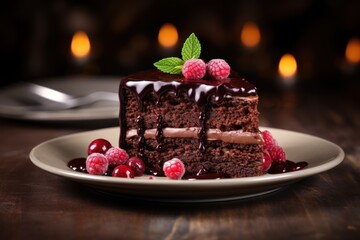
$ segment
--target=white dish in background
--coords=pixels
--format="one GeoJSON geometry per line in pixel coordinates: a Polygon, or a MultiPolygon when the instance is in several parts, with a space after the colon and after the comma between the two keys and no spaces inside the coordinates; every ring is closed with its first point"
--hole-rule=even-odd
{"type": "MultiPolygon", "coordinates": [[[[36,105],[26,101],[27,96],[30,94],[26,83],[20,83],[15,85],[5,88],[0,91],[0,117],[15,119],[36,121],[57,122],[74,122],[85,121],[114,120],[118,119],[119,106],[119,102],[104,101],[100,101],[93,104],[78,108],[63,110],[52,111],[44,110],[34,110],[34,105],[36,105]]],[[[99,91],[109,91],[117,93],[121,77],[66,77],[62,78],[54,78],[44,79],[35,83],[55,89],[71,95],[78,96],[86,95],[92,92],[99,91]]]]}
{"type": "Polygon", "coordinates": [[[328,170],[340,164],[344,158],[344,152],[340,147],[333,143],[323,139],[309,135],[285,130],[270,128],[261,128],[269,130],[285,150],[288,159],[295,162],[306,161],[310,165],[299,171],[277,174],[266,174],[262,176],[245,178],[197,180],[193,181],[185,180],[171,180],[164,177],[154,177],[150,179],[148,175],[131,179],[119,178],[104,176],[97,176],[84,173],[80,173],[68,168],[67,164],[72,159],[86,156],[88,143],[97,138],[107,138],[114,146],[118,146],[119,128],[114,127],[69,135],[46,141],[33,148],[30,154],[31,161],[38,167],[48,172],[83,184],[104,193],[129,198],[137,198],[157,201],[186,202],[201,202],[231,200],[247,198],[261,195],[275,191],[285,186],[305,178],[328,170]]]}

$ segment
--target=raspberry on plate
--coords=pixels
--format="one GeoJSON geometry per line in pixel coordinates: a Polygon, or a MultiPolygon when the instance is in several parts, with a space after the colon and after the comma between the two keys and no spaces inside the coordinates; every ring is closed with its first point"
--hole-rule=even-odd
{"type": "Polygon", "coordinates": [[[264,149],[269,149],[273,146],[277,145],[277,141],[276,141],[268,130],[265,130],[261,132],[264,142],[263,145],[264,143],[264,149]]]}
{"type": "Polygon", "coordinates": [[[281,146],[277,145],[274,145],[268,150],[271,157],[272,161],[277,162],[285,162],[286,160],[286,154],[284,150],[281,146]]]}
{"type": "Polygon", "coordinates": [[[176,158],[174,158],[170,160],[165,162],[163,166],[163,170],[166,176],[171,179],[177,180],[182,178],[185,173],[185,167],[183,163],[180,159],[176,158]]]}
{"type": "Polygon", "coordinates": [[[206,66],[205,62],[201,59],[190,59],[186,61],[182,67],[182,73],[187,80],[194,79],[200,79],[204,77],[206,73],[206,66]]]}
{"type": "Polygon", "coordinates": [[[109,149],[108,149],[106,153],[105,152],[105,157],[108,159],[110,167],[111,166],[116,166],[121,164],[125,164],[126,162],[129,158],[129,156],[125,150],[117,147],[113,147],[109,149]]]}
{"type": "Polygon", "coordinates": [[[219,80],[227,78],[230,74],[230,67],[228,63],[225,60],[221,59],[213,59],[208,62],[206,67],[207,69],[207,73],[212,77],[219,80]]]}
{"type": "Polygon", "coordinates": [[[93,153],[89,155],[86,160],[86,169],[89,174],[97,175],[101,175],[105,174],[108,168],[108,161],[106,157],[102,154],[100,153],[93,153]]]}

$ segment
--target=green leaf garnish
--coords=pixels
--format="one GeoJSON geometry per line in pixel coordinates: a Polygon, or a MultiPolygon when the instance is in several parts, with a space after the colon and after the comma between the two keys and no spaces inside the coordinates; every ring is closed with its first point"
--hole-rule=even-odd
{"type": "Polygon", "coordinates": [[[194,33],[192,33],[185,41],[183,45],[181,55],[182,53],[182,59],[185,61],[193,58],[196,59],[200,57],[201,51],[201,45],[198,39],[194,33]]]}
{"type": "Polygon", "coordinates": [[[182,70],[182,66],[183,66],[184,62],[183,60],[177,57],[170,57],[159,60],[159,61],[154,63],[154,66],[161,71],[166,73],[173,74],[181,74],[182,70]]]}
{"type": "Polygon", "coordinates": [[[183,45],[181,55],[182,53],[182,59],[177,57],[169,57],[162,59],[157,62],[154,63],[154,66],[159,70],[166,73],[173,74],[181,74],[182,72],[182,67],[185,61],[189,60],[190,59],[197,59],[200,57],[201,49],[201,45],[198,39],[194,33],[192,33],[185,41],[183,45]]]}

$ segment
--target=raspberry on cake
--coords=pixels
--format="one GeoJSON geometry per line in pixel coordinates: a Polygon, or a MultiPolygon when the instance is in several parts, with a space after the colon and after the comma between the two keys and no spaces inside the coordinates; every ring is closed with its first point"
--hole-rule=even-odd
{"type": "Polygon", "coordinates": [[[204,77],[206,73],[206,66],[205,62],[201,59],[190,59],[186,61],[182,67],[182,73],[186,79],[190,80],[193,79],[200,79],[204,77]]]}
{"type": "Polygon", "coordinates": [[[223,79],[227,78],[230,74],[230,67],[226,61],[222,59],[213,59],[209,61],[206,67],[208,69],[206,69],[209,75],[214,78],[217,79],[223,79]]]}

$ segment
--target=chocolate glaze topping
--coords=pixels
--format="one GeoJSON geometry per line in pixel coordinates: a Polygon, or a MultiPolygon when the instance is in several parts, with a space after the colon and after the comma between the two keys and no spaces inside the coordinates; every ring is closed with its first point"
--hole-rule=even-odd
{"type": "MultiPolygon", "coordinates": [[[[208,117],[208,113],[207,106],[210,100],[221,101],[227,95],[243,97],[257,96],[257,91],[256,87],[237,75],[236,73],[232,72],[228,79],[221,80],[209,79],[187,80],[181,75],[166,74],[157,70],[149,70],[130,75],[122,79],[119,87],[120,109],[120,147],[126,148],[126,133],[127,129],[126,118],[126,107],[125,90],[133,92],[137,97],[140,110],[143,110],[143,98],[152,92],[158,100],[157,104],[161,104],[160,100],[161,96],[169,92],[173,92],[177,94],[184,92],[197,104],[201,112],[199,118],[201,123],[201,127],[199,131],[199,150],[203,153],[206,149],[206,121],[208,117]]],[[[138,150],[141,156],[144,151],[144,140],[145,124],[142,116],[138,116],[138,150]]],[[[161,151],[161,143],[163,139],[162,130],[163,128],[162,117],[158,115],[158,120],[156,138],[158,145],[156,150],[161,151]]]]}

